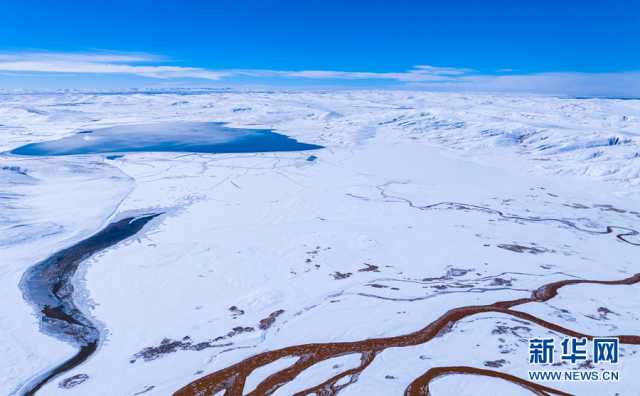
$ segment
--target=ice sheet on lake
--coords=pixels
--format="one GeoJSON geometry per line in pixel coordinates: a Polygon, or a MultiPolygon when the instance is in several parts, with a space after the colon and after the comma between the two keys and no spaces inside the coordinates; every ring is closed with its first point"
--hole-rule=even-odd
{"type": "Polygon", "coordinates": [[[215,153],[270,152],[318,149],[322,146],[300,143],[293,139],[269,130],[238,128],[229,128],[218,122],[169,122],[155,124],[127,125],[83,131],[57,140],[28,144],[12,150],[11,154],[37,156],[51,156],[124,152],[192,152],[215,153]]]}

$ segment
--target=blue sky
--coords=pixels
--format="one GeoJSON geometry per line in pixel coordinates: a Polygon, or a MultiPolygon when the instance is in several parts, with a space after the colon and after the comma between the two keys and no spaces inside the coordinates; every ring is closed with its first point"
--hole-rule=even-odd
{"type": "Polygon", "coordinates": [[[9,0],[0,5],[0,88],[90,88],[205,86],[218,87],[384,87],[409,89],[515,91],[577,95],[640,96],[640,1],[404,1],[318,1],[314,0],[282,1],[85,1],[9,0]]]}

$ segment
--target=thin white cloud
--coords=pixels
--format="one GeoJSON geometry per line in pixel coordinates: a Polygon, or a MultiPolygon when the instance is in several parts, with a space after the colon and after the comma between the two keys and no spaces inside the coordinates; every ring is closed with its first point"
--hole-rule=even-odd
{"type": "Polygon", "coordinates": [[[20,52],[10,52],[0,53],[0,62],[32,60],[45,61],[91,62],[94,63],[134,63],[161,62],[168,60],[164,57],[146,53],[133,53],[106,51],[65,53],[46,51],[24,51],[20,52]]]}
{"type": "Polygon", "coordinates": [[[293,78],[320,79],[345,80],[393,80],[403,82],[438,81],[445,81],[450,79],[455,76],[463,75],[473,71],[470,69],[463,69],[443,67],[438,67],[426,65],[419,65],[410,70],[403,72],[383,72],[349,71],[313,70],[287,71],[267,70],[233,70],[228,72],[238,75],[253,77],[270,77],[293,78]]]}
{"type": "Polygon", "coordinates": [[[114,74],[127,74],[159,79],[180,78],[194,78],[212,80],[217,80],[228,75],[228,73],[193,67],[154,65],[148,63],[162,61],[164,58],[149,54],[100,52],[94,53],[66,53],[44,52],[24,52],[20,53],[0,53],[0,71],[13,72],[60,73],[114,74]]]}
{"type": "Polygon", "coordinates": [[[640,97],[640,71],[631,71],[629,72],[603,73],[556,72],[528,74],[484,75],[463,76],[452,81],[430,83],[432,84],[421,83],[411,84],[415,88],[438,90],[474,91],[510,92],[566,95],[577,96],[599,96],[640,97]]]}
{"type": "Polygon", "coordinates": [[[158,63],[166,63],[166,59],[157,55],[141,53],[98,52],[92,53],[66,53],[42,51],[0,53],[0,71],[11,72],[70,73],[105,74],[127,74],[155,78],[190,78],[216,80],[226,77],[239,76],[262,78],[330,79],[335,80],[392,80],[404,82],[444,81],[450,78],[468,73],[471,69],[462,69],[424,65],[415,66],[413,69],[403,72],[334,71],[326,70],[308,70],[290,71],[250,69],[226,70],[211,70],[193,67],[158,65],[158,63]]]}
{"type": "Polygon", "coordinates": [[[440,67],[428,65],[418,65],[413,68],[424,73],[428,73],[440,75],[460,75],[469,73],[474,71],[473,69],[465,68],[440,67]]]}
{"type": "Polygon", "coordinates": [[[552,72],[547,73],[525,74],[509,69],[499,69],[497,74],[484,74],[472,69],[423,65],[417,65],[407,71],[391,72],[322,70],[292,70],[242,69],[214,70],[196,67],[170,65],[167,58],[153,54],[100,51],[77,53],[38,51],[0,53],[0,73],[28,74],[37,73],[50,75],[58,73],[77,74],[132,75],[155,79],[174,80],[178,83],[183,79],[236,81],[242,79],[258,80],[259,84],[284,83],[288,80],[323,80],[337,85],[336,80],[346,81],[353,80],[371,81],[372,86],[383,82],[392,87],[435,90],[521,92],[585,96],[640,96],[640,71],[604,73],[552,72]]]}

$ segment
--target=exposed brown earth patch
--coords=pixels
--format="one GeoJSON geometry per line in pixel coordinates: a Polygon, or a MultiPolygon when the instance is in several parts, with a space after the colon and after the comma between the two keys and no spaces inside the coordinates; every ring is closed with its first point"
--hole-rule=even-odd
{"type": "Polygon", "coordinates": [[[262,330],[266,330],[270,328],[276,320],[278,316],[279,316],[285,312],[285,311],[281,309],[271,313],[268,317],[261,320],[260,320],[259,324],[259,328],[262,330]]]}
{"type": "Polygon", "coordinates": [[[542,248],[534,247],[530,247],[522,245],[516,244],[500,244],[496,247],[503,249],[515,252],[520,253],[539,254],[547,252],[547,250],[542,248]]]}
{"type": "Polygon", "coordinates": [[[344,279],[348,278],[352,276],[352,273],[348,272],[344,273],[337,271],[332,274],[332,277],[336,280],[344,279]]]}
{"type": "Polygon", "coordinates": [[[78,385],[79,385],[89,379],[89,376],[86,374],[79,374],[72,376],[63,380],[59,382],[59,387],[63,389],[70,389],[78,385]]]}

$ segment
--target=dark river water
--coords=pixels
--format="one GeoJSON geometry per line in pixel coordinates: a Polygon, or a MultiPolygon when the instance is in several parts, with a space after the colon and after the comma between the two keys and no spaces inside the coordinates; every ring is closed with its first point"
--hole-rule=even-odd
{"type": "Polygon", "coordinates": [[[81,311],[73,299],[73,289],[72,279],[80,263],[94,254],[112,246],[136,234],[151,220],[160,214],[148,214],[137,217],[129,217],[112,223],[94,235],[58,252],[29,268],[23,276],[20,284],[25,300],[33,306],[39,317],[41,329],[47,334],[77,346],[79,351],[63,363],[35,376],[21,391],[21,395],[32,396],[45,384],[55,377],[78,366],[97,350],[101,335],[97,325],[85,313],[81,311]]]}

